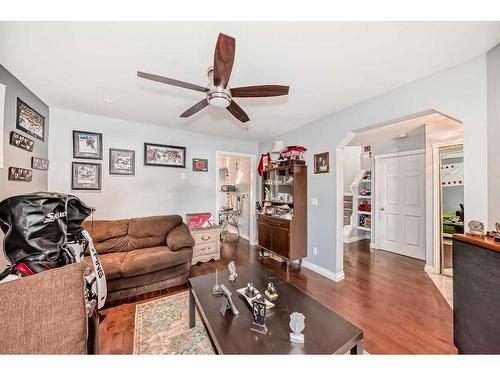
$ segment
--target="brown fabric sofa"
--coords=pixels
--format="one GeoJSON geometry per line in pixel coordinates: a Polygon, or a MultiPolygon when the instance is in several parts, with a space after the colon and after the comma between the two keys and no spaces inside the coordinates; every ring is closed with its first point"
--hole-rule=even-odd
{"type": "MultiPolygon", "coordinates": [[[[103,220],[85,221],[82,226],[91,234],[106,275],[108,293],[107,302],[123,299],[186,283],[191,263],[194,241],[187,226],[182,222],[182,218],[177,215],[170,215],[107,221],[103,220]]],[[[90,266],[90,260],[87,256],[85,260],[90,266]]]]}
{"type": "Polygon", "coordinates": [[[87,354],[87,316],[85,308],[84,289],[84,273],[86,268],[83,262],[45,271],[35,275],[8,282],[0,283],[0,354],[87,354]]]}

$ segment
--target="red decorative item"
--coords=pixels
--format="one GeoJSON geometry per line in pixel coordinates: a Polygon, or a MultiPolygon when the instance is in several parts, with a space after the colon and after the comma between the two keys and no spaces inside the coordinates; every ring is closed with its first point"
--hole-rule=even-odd
{"type": "Polygon", "coordinates": [[[213,226],[213,222],[212,215],[211,213],[194,213],[190,214],[186,214],[188,228],[192,229],[203,228],[213,226]]]}
{"type": "Polygon", "coordinates": [[[299,145],[294,145],[296,146],[286,146],[285,150],[286,151],[282,152],[282,156],[286,159],[302,159],[303,157],[303,153],[308,150],[304,147],[299,145]]]}
{"type": "Polygon", "coordinates": [[[266,154],[262,154],[261,157],[258,167],[258,173],[260,177],[262,174],[262,170],[266,168],[271,162],[271,157],[270,153],[264,153],[266,154]]]}

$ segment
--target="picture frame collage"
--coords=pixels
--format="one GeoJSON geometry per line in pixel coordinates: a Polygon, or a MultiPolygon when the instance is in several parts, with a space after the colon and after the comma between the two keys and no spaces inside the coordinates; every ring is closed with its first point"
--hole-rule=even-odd
{"type": "MultiPolygon", "coordinates": [[[[100,191],[102,188],[102,164],[97,162],[103,160],[103,137],[102,133],[87,131],[73,130],[73,159],[86,159],[86,161],[72,161],[71,190],[93,190],[100,191]]],[[[176,168],[186,168],[186,147],[180,146],[151,143],[144,142],[144,166],[158,166],[176,168]]],[[[136,168],[135,150],[119,148],[109,148],[108,172],[110,176],[135,176],[136,168]]],[[[193,172],[208,172],[208,159],[193,158],[193,172]]]]}
{"type": "MultiPolygon", "coordinates": [[[[33,108],[19,97],[17,97],[16,104],[16,123],[15,130],[11,131],[9,140],[9,144],[22,150],[30,153],[35,150],[35,141],[45,142],[46,128],[45,117],[33,108]]],[[[49,160],[40,157],[32,156],[28,167],[10,166],[8,170],[8,181],[31,182],[34,174],[34,170],[38,170],[44,172],[48,171],[49,165],[49,160]]]]}

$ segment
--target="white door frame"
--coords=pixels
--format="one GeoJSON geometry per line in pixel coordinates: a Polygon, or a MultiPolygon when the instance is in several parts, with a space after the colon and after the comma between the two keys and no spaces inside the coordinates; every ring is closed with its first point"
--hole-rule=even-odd
{"type": "Polygon", "coordinates": [[[250,174],[249,211],[249,239],[250,245],[257,245],[256,232],[256,213],[255,209],[256,205],[256,182],[255,178],[256,164],[256,155],[252,154],[241,153],[226,151],[216,150],[216,160],[215,164],[216,168],[216,177],[215,190],[216,200],[215,198],[216,205],[214,219],[215,217],[215,223],[219,224],[219,182],[219,156],[225,156],[244,157],[250,159],[250,174]]]}
{"type": "MultiPolygon", "coordinates": [[[[431,211],[432,219],[431,221],[432,225],[432,243],[432,255],[433,265],[426,265],[424,270],[437,274],[441,274],[441,254],[442,250],[441,245],[442,236],[441,219],[441,207],[442,203],[441,198],[441,192],[440,161],[440,149],[445,147],[462,146],[462,148],[464,144],[463,140],[459,142],[455,141],[447,142],[432,144],[432,187],[431,191],[432,201],[432,207],[431,211]]],[[[426,224],[426,228],[430,228],[429,225],[426,224]]]]}
{"type": "MultiPolygon", "coordinates": [[[[408,151],[377,155],[374,156],[375,161],[374,174],[374,183],[375,189],[372,193],[372,200],[374,204],[374,213],[375,219],[372,224],[373,242],[376,249],[380,249],[380,231],[379,233],[380,226],[377,224],[380,223],[380,196],[378,193],[380,190],[380,179],[377,177],[379,176],[380,164],[381,159],[415,155],[425,155],[425,149],[418,149],[416,150],[408,151]]],[[[427,204],[426,206],[426,212],[427,210],[427,204]]],[[[427,243],[426,248],[427,250],[427,243]]]]}

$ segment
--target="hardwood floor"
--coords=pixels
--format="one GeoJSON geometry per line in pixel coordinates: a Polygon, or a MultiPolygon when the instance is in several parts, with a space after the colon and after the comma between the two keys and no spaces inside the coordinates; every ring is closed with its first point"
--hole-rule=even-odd
{"type": "MultiPolygon", "coordinates": [[[[418,260],[382,251],[369,252],[369,241],[363,241],[345,245],[344,269],[346,276],[345,280],[336,283],[310,270],[293,265],[288,272],[281,263],[269,258],[259,258],[257,248],[250,246],[247,241],[242,240],[234,244],[225,244],[221,254],[221,260],[191,267],[191,276],[212,273],[216,269],[225,270],[229,261],[234,260],[237,266],[257,262],[261,262],[313,298],[363,329],[365,340],[365,350],[372,354],[411,354],[455,354],[456,350],[452,343],[452,311],[443,297],[423,270],[424,262],[418,260]]],[[[100,325],[100,354],[132,354],[136,302],[113,307],[103,311],[107,315],[100,325]]],[[[180,287],[160,293],[162,295],[172,293],[186,287],[180,287]]],[[[149,298],[159,298],[160,294],[149,298]]]]}

